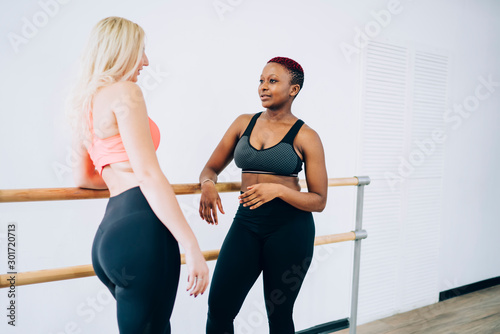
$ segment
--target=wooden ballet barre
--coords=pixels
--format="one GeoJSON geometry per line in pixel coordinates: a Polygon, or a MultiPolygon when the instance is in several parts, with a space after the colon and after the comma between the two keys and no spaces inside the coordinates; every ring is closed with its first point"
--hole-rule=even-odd
{"type": "MultiPolygon", "coordinates": [[[[4,274],[0,275],[0,289],[3,288],[10,287],[11,283],[9,279],[15,275],[15,286],[43,283],[69,279],[80,278],[95,276],[95,273],[91,264],[54,269],[50,269],[26,272],[14,274],[4,274]]],[[[347,241],[351,241],[366,237],[363,235],[357,236],[355,232],[344,233],[321,236],[315,238],[315,246],[347,241]]],[[[202,252],[207,261],[217,260],[219,254],[219,250],[210,250],[202,252]]],[[[185,255],[181,253],[181,263],[185,265],[185,255]]]]}
{"type": "MultiPolygon", "coordinates": [[[[27,189],[14,189],[0,190],[0,203],[39,201],[74,200],[85,199],[90,199],[109,198],[109,190],[97,190],[72,187],[74,188],[49,188],[27,189]]],[[[190,184],[173,184],[172,187],[177,195],[196,194],[201,192],[200,183],[192,183],[190,184]]],[[[359,181],[357,177],[348,177],[344,178],[332,178],[328,179],[328,187],[343,186],[355,186],[359,185],[359,181]]],[[[235,192],[240,190],[241,182],[224,182],[216,184],[216,187],[219,192],[235,192]]],[[[299,180],[301,187],[305,188],[306,184],[305,180],[299,180]]]]}

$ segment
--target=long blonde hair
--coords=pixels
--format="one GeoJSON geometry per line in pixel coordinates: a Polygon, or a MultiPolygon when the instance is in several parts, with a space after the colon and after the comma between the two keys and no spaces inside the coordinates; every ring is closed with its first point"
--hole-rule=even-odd
{"type": "Polygon", "coordinates": [[[143,30],[138,24],[121,17],[108,17],[97,23],[91,32],[89,40],[80,60],[80,71],[78,79],[67,101],[67,115],[80,140],[88,143],[90,139],[90,132],[88,118],[88,113],[92,106],[92,100],[98,89],[116,82],[130,80],[133,76],[141,60],[145,41],[145,34],[143,30]]]}

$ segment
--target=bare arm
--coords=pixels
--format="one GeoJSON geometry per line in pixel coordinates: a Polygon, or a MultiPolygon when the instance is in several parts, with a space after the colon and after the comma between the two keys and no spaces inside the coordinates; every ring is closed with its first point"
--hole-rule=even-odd
{"type": "Polygon", "coordinates": [[[301,143],[300,146],[305,164],[306,179],[308,192],[302,192],[285,186],[281,184],[271,183],[262,183],[249,186],[247,191],[240,196],[241,202],[253,209],[277,197],[297,208],[305,211],[314,212],[321,212],[326,206],[328,183],[323,146],[318,135],[314,130],[308,128],[302,131],[296,140],[301,143]]]}
{"type": "Polygon", "coordinates": [[[240,115],[230,126],[217,146],[200,174],[200,183],[207,179],[212,179],[215,183],[217,180],[217,175],[221,173],[228,164],[232,161],[234,149],[240,136],[242,129],[248,124],[251,115],[240,115]]]}
{"type": "Polygon", "coordinates": [[[242,131],[249,122],[251,115],[241,115],[234,121],[226,132],[201,172],[199,180],[201,184],[202,192],[199,211],[201,218],[212,224],[218,224],[217,207],[221,213],[224,213],[221,201],[215,186],[217,181],[217,177],[232,160],[235,147],[242,131]],[[211,180],[212,182],[205,180],[211,180]]]}
{"type": "Polygon", "coordinates": [[[293,206],[305,211],[318,212],[323,211],[326,205],[328,186],[328,178],[326,170],[324,151],[322,143],[317,133],[313,129],[308,129],[304,134],[304,145],[301,145],[304,158],[306,179],[308,192],[301,192],[285,187],[284,186],[279,197],[280,198],[293,206]]]}
{"type": "Polygon", "coordinates": [[[183,247],[186,253],[186,261],[190,270],[188,291],[194,282],[195,276],[203,277],[204,281],[197,281],[197,287],[191,293],[196,295],[204,291],[208,283],[208,269],[194,234],[187,222],[181,210],[172,187],[160,168],[151,136],[145,102],[141,90],[136,84],[129,82],[121,82],[114,85],[114,94],[119,100],[117,105],[121,107],[114,111],[121,137],[134,173],[138,180],[140,188],[155,214],[183,247]]]}
{"type": "Polygon", "coordinates": [[[95,168],[86,148],[80,140],[74,134],[73,137],[72,144],[74,156],[74,163],[72,167],[73,171],[73,175],[74,181],[77,187],[83,188],[96,189],[107,189],[107,186],[101,176],[95,168]]]}

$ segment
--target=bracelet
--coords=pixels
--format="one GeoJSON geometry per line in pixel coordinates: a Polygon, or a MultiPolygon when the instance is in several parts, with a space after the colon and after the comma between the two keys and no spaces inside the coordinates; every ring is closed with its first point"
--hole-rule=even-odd
{"type": "Polygon", "coordinates": [[[215,182],[211,179],[208,178],[206,179],[200,183],[200,187],[201,186],[206,182],[209,181],[213,183],[214,187],[215,186],[215,182]]]}

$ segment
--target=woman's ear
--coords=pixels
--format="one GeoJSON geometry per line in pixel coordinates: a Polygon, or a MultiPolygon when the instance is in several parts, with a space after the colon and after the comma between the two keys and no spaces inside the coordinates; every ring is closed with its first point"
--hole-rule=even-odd
{"type": "Polygon", "coordinates": [[[291,86],[290,91],[290,96],[294,97],[298,94],[300,90],[300,86],[297,84],[295,84],[291,86]]]}

